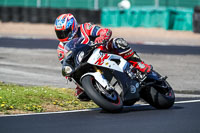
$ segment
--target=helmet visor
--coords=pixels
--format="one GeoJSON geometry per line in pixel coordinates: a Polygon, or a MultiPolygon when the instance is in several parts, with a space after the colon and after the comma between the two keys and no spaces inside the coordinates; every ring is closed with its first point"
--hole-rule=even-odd
{"type": "Polygon", "coordinates": [[[56,34],[58,39],[64,39],[68,37],[71,37],[72,31],[71,33],[71,28],[69,28],[65,30],[56,30],[56,34]]]}

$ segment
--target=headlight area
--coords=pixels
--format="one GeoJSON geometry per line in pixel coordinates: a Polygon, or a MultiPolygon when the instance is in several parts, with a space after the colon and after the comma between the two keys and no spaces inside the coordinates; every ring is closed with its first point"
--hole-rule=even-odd
{"type": "Polygon", "coordinates": [[[63,66],[62,69],[62,75],[65,76],[70,76],[70,75],[74,70],[72,66],[70,65],[66,65],[68,66],[63,66]]]}

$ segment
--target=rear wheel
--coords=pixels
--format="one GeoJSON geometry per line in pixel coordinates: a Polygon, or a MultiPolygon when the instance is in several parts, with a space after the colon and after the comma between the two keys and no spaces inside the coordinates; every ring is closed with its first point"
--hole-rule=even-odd
{"type": "Polygon", "coordinates": [[[110,90],[108,91],[104,89],[101,86],[92,76],[84,76],[82,80],[82,84],[84,88],[84,90],[89,97],[98,105],[105,110],[111,112],[118,112],[122,110],[123,106],[123,104],[121,98],[115,90],[110,90]]]}
{"type": "Polygon", "coordinates": [[[154,107],[158,109],[167,109],[173,106],[175,100],[175,96],[174,92],[172,88],[166,80],[162,80],[164,81],[159,81],[160,83],[148,87],[143,89],[141,92],[141,97],[147,102],[154,107]]]}

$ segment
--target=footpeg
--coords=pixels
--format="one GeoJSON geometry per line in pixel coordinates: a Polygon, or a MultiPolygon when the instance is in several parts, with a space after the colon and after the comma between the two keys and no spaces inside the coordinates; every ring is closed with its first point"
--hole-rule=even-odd
{"type": "Polygon", "coordinates": [[[169,77],[165,76],[160,78],[161,80],[165,80],[169,77]]]}

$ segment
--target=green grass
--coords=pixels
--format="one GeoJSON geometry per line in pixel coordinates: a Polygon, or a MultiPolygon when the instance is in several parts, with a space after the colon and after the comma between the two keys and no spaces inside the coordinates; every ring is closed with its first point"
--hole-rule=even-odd
{"type": "Polygon", "coordinates": [[[91,108],[95,108],[98,107],[97,105],[92,102],[82,102],[77,99],[74,95],[75,91],[71,89],[61,88],[42,87],[34,86],[23,86],[12,84],[6,84],[2,82],[0,82],[0,113],[3,114],[16,114],[20,113],[41,112],[47,112],[58,111],[75,110],[91,108]]]}

